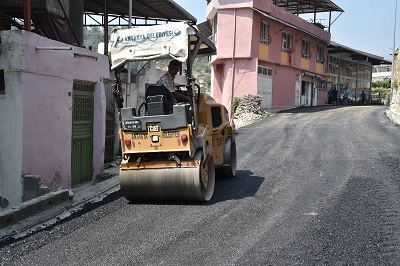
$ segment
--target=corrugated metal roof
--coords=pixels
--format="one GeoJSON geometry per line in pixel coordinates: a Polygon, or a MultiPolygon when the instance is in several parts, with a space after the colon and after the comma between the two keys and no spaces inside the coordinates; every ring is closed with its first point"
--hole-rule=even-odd
{"type": "MultiPolygon", "coordinates": [[[[194,17],[184,9],[172,0],[132,0],[132,15],[133,17],[149,19],[162,19],[174,21],[189,21],[195,23],[197,22],[196,18],[194,17]]],[[[107,5],[108,13],[111,15],[125,16],[128,17],[129,13],[129,0],[114,0],[112,1],[107,1],[107,5]]],[[[84,0],[84,13],[101,14],[105,14],[105,4],[106,0],[84,0]]]]}
{"type": "Polygon", "coordinates": [[[330,0],[273,0],[274,4],[286,10],[291,13],[296,14],[304,14],[311,13],[328,12],[333,11],[344,12],[344,10],[330,0]]]}
{"type": "Polygon", "coordinates": [[[354,60],[358,60],[362,61],[369,62],[373,65],[388,64],[392,63],[391,62],[384,59],[383,57],[375,55],[365,52],[354,49],[332,41],[328,44],[328,52],[330,55],[340,53],[345,53],[349,55],[354,60]]]}
{"type": "MultiPolygon", "coordinates": [[[[192,24],[196,24],[196,18],[172,0],[132,0],[132,16],[135,18],[176,21],[188,21],[192,24]]],[[[128,18],[129,14],[129,0],[83,0],[84,9],[84,13],[89,14],[104,15],[106,3],[107,1],[107,6],[108,14],[117,17],[123,17],[128,18]]],[[[4,16],[4,13],[12,17],[23,18],[23,7],[19,2],[21,1],[0,0],[0,11],[4,16]]],[[[31,7],[32,11],[45,11],[47,7],[43,0],[31,0],[31,7]]],[[[52,4],[54,8],[59,8],[59,2],[56,0],[52,0],[52,4]]],[[[71,0],[69,4],[73,5],[73,0],[71,0]]],[[[68,5],[62,5],[68,9],[68,5]]]]}
{"type": "Polygon", "coordinates": [[[209,37],[212,35],[212,27],[210,22],[208,21],[204,21],[206,22],[203,22],[197,25],[198,30],[204,35],[204,36],[209,37]]]}

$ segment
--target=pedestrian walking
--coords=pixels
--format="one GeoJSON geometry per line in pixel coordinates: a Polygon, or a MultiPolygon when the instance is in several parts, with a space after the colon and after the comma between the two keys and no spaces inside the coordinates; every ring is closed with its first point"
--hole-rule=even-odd
{"type": "Polygon", "coordinates": [[[349,91],[347,87],[346,87],[343,95],[343,99],[344,105],[347,105],[348,103],[349,97],[348,99],[349,95],[349,91]]]}
{"type": "Polygon", "coordinates": [[[332,93],[333,89],[331,89],[333,88],[329,89],[328,94],[328,104],[332,104],[333,100],[332,97],[332,93]]]}
{"type": "Polygon", "coordinates": [[[363,90],[360,95],[361,97],[361,104],[364,105],[365,105],[366,99],[366,94],[363,90]]]}
{"type": "Polygon", "coordinates": [[[332,99],[332,105],[338,105],[338,90],[335,88],[334,88],[331,93],[332,99]]]}

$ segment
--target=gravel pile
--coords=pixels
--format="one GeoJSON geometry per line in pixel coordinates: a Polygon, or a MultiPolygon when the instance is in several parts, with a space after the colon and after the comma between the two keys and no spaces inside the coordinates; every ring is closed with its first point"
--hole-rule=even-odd
{"type": "Polygon", "coordinates": [[[273,115],[271,113],[261,110],[261,106],[262,96],[258,95],[251,94],[247,94],[240,99],[238,106],[235,111],[233,118],[236,128],[248,125],[264,118],[273,115]]]}

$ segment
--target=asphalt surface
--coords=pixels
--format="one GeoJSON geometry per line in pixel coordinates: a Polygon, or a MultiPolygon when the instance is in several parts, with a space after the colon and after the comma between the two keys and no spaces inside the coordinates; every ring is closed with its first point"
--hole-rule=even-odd
{"type": "Polygon", "coordinates": [[[324,106],[311,108],[301,108],[276,114],[261,121],[239,129],[237,133],[238,169],[236,178],[230,179],[218,179],[213,197],[208,204],[144,202],[129,203],[116,191],[99,203],[89,204],[81,211],[55,225],[43,229],[29,236],[0,244],[0,265],[400,265],[400,198],[399,189],[400,127],[389,121],[385,114],[386,107],[380,106],[358,106],[340,107],[324,106]]]}

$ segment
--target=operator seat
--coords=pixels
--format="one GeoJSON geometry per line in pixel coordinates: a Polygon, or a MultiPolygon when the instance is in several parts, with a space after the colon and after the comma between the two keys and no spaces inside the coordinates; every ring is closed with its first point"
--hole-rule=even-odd
{"type": "Polygon", "coordinates": [[[158,115],[164,115],[173,113],[173,109],[174,99],[171,92],[164,86],[160,84],[152,84],[147,87],[145,94],[146,104],[146,111],[149,116],[158,115]]]}

